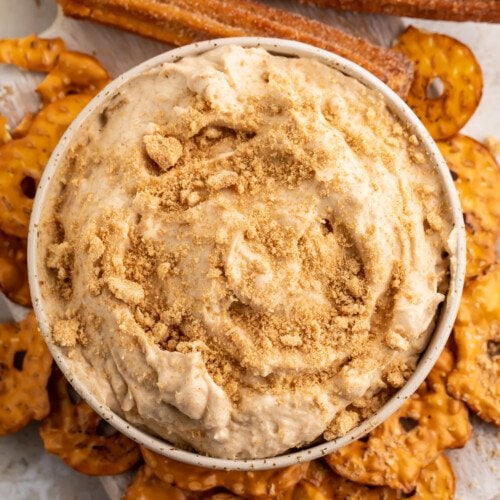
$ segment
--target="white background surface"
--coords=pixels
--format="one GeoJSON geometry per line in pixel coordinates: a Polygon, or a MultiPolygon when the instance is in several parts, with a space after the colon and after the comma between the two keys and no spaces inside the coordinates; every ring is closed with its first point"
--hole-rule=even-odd
{"type": "MultiPolygon", "coordinates": [[[[0,438],[0,500],[57,499],[99,500],[107,498],[98,479],[84,476],[71,470],[56,458],[44,452],[37,430],[38,424],[33,424],[14,436],[0,438]]],[[[469,45],[478,58],[484,72],[485,90],[479,109],[465,128],[465,132],[479,139],[492,135],[500,138],[500,25],[422,21],[412,20],[412,24],[455,36],[469,45]]],[[[480,424],[475,420],[475,437],[461,450],[454,450],[450,452],[457,474],[458,484],[457,499],[486,500],[500,497],[500,462],[491,458],[498,449],[499,431],[490,426],[480,424]]],[[[72,48],[79,48],[79,34],[83,31],[99,34],[106,30],[106,34],[128,48],[117,53],[115,44],[101,44],[97,49],[99,57],[108,68],[114,69],[114,76],[125,69],[167,48],[163,45],[89,24],[90,23],[65,22],[54,27],[54,31],[70,33],[65,39],[72,48]]],[[[0,38],[20,36],[33,32],[41,32],[50,26],[56,14],[56,6],[54,0],[0,0],[0,38]]],[[[293,6],[295,10],[302,11],[348,29],[361,25],[371,39],[388,41],[401,29],[402,24],[398,19],[376,16],[366,17],[349,14],[339,17],[330,11],[295,5],[290,1],[268,0],[268,4],[293,6]],[[381,33],[381,25],[386,32],[381,33]]],[[[7,112],[14,121],[18,119],[25,113],[14,101],[3,110],[5,99],[0,104],[0,112],[7,112]]],[[[4,68],[0,70],[0,99],[2,95],[2,84],[12,77],[12,70],[4,68]]],[[[5,307],[0,296],[0,320],[8,319],[10,313],[5,307]]],[[[117,484],[113,480],[107,480],[104,484],[109,492],[117,484]]],[[[22,103],[31,108],[37,104],[35,100],[22,103]]]]}

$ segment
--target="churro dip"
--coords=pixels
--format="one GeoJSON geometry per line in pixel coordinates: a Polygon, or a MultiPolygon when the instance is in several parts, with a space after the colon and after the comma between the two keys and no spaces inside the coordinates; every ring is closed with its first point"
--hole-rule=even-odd
{"type": "Polygon", "coordinates": [[[38,253],[42,292],[54,342],[62,347],[75,377],[80,378],[101,401],[130,422],[178,446],[215,457],[234,458],[270,457],[317,440],[340,437],[372,414],[410,377],[433,329],[438,308],[448,287],[452,225],[438,173],[417,139],[388,108],[380,94],[336,70],[312,59],[279,57],[258,48],[227,46],[157,67],[124,84],[86,122],[55,176],[38,231],[41,237],[38,253]]]}

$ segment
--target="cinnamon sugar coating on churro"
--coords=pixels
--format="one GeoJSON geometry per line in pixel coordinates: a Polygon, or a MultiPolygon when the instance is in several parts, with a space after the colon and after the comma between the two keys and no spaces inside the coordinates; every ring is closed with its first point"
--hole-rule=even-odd
{"type": "Polygon", "coordinates": [[[269,7],[258,2],[249,0],[240,0],[232,2],[225,0],[92,0],[58,0],[65,14],[77,18],[88,19],[131,31],[155,39],[176,45],[183,45],[198,41],[214,38],[245,36],[260,36],[275,37],[300,41],[331,51],[355,62],[374,74],[402,96],[406,95],[412,80],[412,65],[404,56],[391,50],[373,44],[361,38],[355,37],[321,22],[280,9],[269,7]]]}
{"type": "Polygon", "coordinates": [[[304,3],[308,3],[338,9],[367,13],[380,13],[389,15],[441,20],[457,21],[500,22],[500,2],[496,0],[439,0],[435,1],[423,0],[299,0],[304,3]]]}

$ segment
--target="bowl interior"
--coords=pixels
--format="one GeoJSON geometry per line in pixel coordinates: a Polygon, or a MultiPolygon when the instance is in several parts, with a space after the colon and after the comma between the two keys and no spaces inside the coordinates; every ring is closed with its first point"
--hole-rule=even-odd
{"type": "Polygon", "coordinates": [[[394,413],[418,387],[427,375],[443,349],[455,320],[463,285],[465,269],[465,229],[459,202],[450,173],[437,147],[425,128],[408,106],[389,88],[374,76],[359,66],[335,54],[298,42],[278,39],[255,37],[246,37],[215,40],[197,43],[172,50],[151,59],[133,68],[113,81],[91,101],[67,130],[51,157],[40,182],[33,209],[30,225],[28,247],[28,263],[30,286],[34,308],[43,335],[56,362],[73,386],[98,414],[125,435],[156,452],[180,461],[209,468],[240,470],[255,470],[282,467],[317,458],[332,452],[363,436],[394,413]],[[268,459],[240,460],[231,460],[209,457],[180,449],[157,437],[139,429],[125,420],[98,401],[81,380],[71,374],[69,363],[61,349],[52,343],[40,288],[37,267],[37,250],[38,242],[37,229],[52,180],[62,159],[87,118],[125,83],[136,76],[165,62],[174,62],[186,56],[193,56],[222,45],[239,45],[245,47],[261,47],[274,54],[313,58],[359,80],[368,87],[379,91],[394,114],[407,123],[429,153],[441,178],[445,191],[446,201],[451,208],[456,236],[456,249],[450,272],[449,292],[439,311],[435,329],[415,371],[407,382],[380,410],[342,437],[268,459]]]}

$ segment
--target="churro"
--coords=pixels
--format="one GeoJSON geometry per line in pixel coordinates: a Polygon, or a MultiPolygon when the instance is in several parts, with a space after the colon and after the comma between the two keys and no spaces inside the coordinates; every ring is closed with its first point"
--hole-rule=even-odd
{"type": "Polygon", "coordinates": [[[431,2],[427,0],[301,0],[302,2],[331,8],[366,13],[379,13],[391,15],[430,19],[461,21],[494,22],[500,22],[500,2],[496,0],[439,0],[431,2]]]}
{"type": "Polygon", "coordinates": [[[264,36],[291,39],[311,44],[338,54],[362,66],[382,80],[402,96],[406,95],[412,80],[412,65],[404,56],[385,48],[374,45],[363,39],[352,36],[325,24],[305,17],[248,0],[242,0],[230,3],[224,0],[122,0],[59,0],[65,14],[76,18],[87,19],[131,31],[145,36],[176,45],[181,45],[211,38],[242,36],[264,36]]]}

